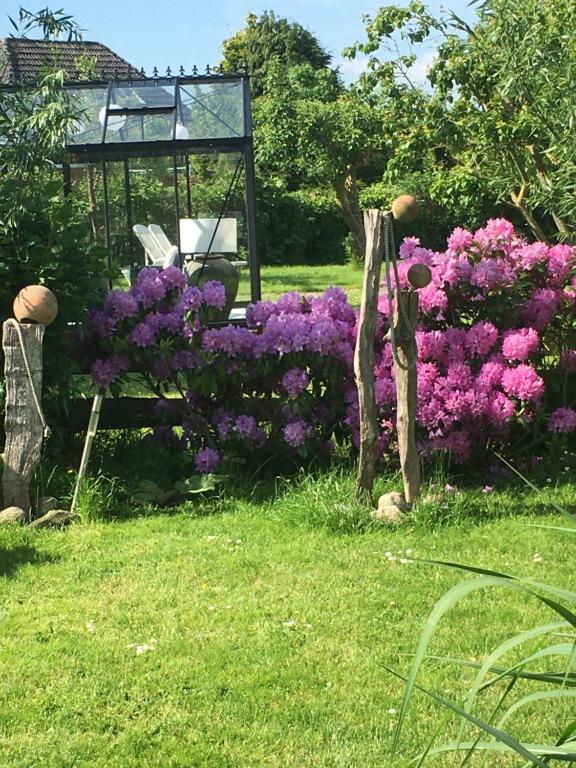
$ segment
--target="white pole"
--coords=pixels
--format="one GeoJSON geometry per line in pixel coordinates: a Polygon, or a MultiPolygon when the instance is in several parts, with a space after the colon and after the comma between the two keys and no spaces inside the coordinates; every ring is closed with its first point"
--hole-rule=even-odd
{"type": "Polygon", "coordinates": [[[98,394],[95,395],[91,411],[87,433],[73,497],[70,510],[73,514],[77,505],[81,485],[86,473],[87,468],[92,446],[97,430],[99,419],[101,406],[105,393],[101,390],[98,394]]]}

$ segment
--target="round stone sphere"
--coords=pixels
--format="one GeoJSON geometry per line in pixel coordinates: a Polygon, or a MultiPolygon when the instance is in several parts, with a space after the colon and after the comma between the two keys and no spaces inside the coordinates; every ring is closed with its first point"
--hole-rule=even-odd
{"type": "Polygon", "coordinates": [[[410,266],[407,273],[407,279],[411,286],[416,289],[424,288],[430,284],[432,277],[431,269],[425,264],[419,263],[415,263],[410,266]]]}
{"type": "Polygon", "coordinates": [[[45,325],[51,324],[54,320],[58,311],[58,304],[56,298],[52,292],[44,286],[40,285],[29,285],[22,289],[15,298],[13,305],[13,310],[15,318],[21,323],[35,323],[45,325]]]}
{"type": "Polygon", "coordinates": [[[394,200],[391,207],[393,218],[400,223],[412,223],[418,216],[420,212],[420,206],[417,200],[412,195],[401,195],[394,200]]]}

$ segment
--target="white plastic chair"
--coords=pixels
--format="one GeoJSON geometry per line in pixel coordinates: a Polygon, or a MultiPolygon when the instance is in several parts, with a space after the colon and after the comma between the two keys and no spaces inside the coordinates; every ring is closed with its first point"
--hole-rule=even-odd
{"type": "Polygon", "coordinates": [[[177,246],[172,246],[164,234],[162,233],[167,243],[168,247],[164,248],[160,243],[156,236],[145,225],[133,225],[133,231],[143,246],[145,251],[147,262],[153,266],[163,268],[179,264],[179,252],[177,246]]]}

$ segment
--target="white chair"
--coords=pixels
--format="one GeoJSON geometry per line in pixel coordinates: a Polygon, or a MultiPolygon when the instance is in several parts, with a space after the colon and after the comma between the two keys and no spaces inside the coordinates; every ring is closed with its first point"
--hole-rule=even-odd
{"type": "Polygon", "coordinates": [[[172,244],[166,235],[162,227],[156,224],[150,224],[148,227],[149,232],[155,239],[165,256],[163,266],[164,269],[168,266],[179,266],[180,262],[180,254],[177,246],[172,244]]]}
{"type": "Polygon", "coordinates": [[[147,263],[155,267],[164,268],[171,266],[178,265],[179,261],[179,252],[177,247],[171,245],[169,241],[163,233],[165,239],[168,247],[164,248],[155,235],[145,225],[134,225],[133,228],[134,233],[144,247],[147,263]]]}
{"type": "Polygon", "coordinates": [[[197,219],[180,219],[180,242],[182,252],[188,254],[227,254],[237,253],[237,220],[233,218],[223,218],[219,220],[214,218],[201,218],[197,219]]]}

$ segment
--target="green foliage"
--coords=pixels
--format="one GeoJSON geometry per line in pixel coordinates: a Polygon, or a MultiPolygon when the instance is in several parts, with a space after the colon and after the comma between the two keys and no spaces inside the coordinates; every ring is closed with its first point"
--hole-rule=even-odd
{"type": "Polygon", "coordinates": [[[192,476],[184,480],[176,481],[172,487],[165,491],[157,483],[151,480],[141,480],[131,498],[132,503],[139,505],[154,505],[160,507],[173,506],[197,495],[213,491],[224,478],[216,475],[207,474],[192,476]]]}
{"type": "Polygon", "coordinates": [[[373,172],[374,161],[380,162],[384,142],[383,135],[385,128],[382,111],[374,107],[355,93],[336,88],[325,70],[315,70],[308,65],[293,66],[290,70],[273,64],[269,70],[266,93],[254,106],[256,157],[257,168],[262,176],[272,177],[289,189],[317,186],[325,189],[328,184],[332,188],[341,217],[353,235],[356,249],[360,255],[364,253],[364,235],[363,222],[358,200],[358,179],[361,174],[373,172]]]}
{"type": "MultiPolygon", "coordinates": [[[[270,65],[275,61],[287,68],[305,63],[317,70],[328,69],[332,58],[322,47],[316,38],[300,24],[276,16],[273,11],[266,11],[259,17],[251,13],[246,20],[246,26],[241,30],[223,42],[222,47],[224,57],[220,67],[227,72],[241,70],[246,67],[250,77],[252,95],[258,97],[268,89],[267,78],[270,65]]],[[[335,82],[338,76],[331,71],[331,78],[335,82]]]]}
{"type": "Polygon", "coordinates": [[[338,264],[343,262],[345,258],[342,242],[346,229],[341,219],[332,194],[318,189],[305,189],[288,192],[282,185],[263,182],[257,188],[258,226],[259,244],[264,264],[338,264]]]}
{"type": "MultiPolygon", "coordinates": [[[[439,158],[426,166],[433,172],[429,189],[444,189],[445,179],[434,182],[435,170],[457,166],[478,179],[479,189],[521,216],[537,238],[557,237],[572,239],[576,223],[573,183],[576,154],[572,137],[576,114],[572,72],[576,63],[576,53],[568,31],[574,27],[576,8],[570,0],[529,0],[519,3],[514,0],[487,0],[478,6],[478,20],[472,29],[452,13],[435,18],[419,0],[412,0],[407,7],[387,6],[380,9],[373,19],[367,18],[366,41],[347,50],[352,58],[359,52],[369,55],[368,71],[361,79],[361,89],[366,97],[389,106],[394,103],[404,130],[396,132],[395,160],[386,173],[399,175],[406,166],[416,169],[428,150],[434,149],[439,158]],[[441,40],[429,78],[432,92],[425,92],[410,81],[408,69],[415,59],[414,53],[398,57],[396,45],[399,36],[408,45],[417,45],[433,35],[441,40]]],[[[445,186],[451,196],[451,184],[445,186]]]]}
{"type": "MultiPolygon", "coordinates": [[[[397,747],[411,698],[416,690],[423,692],[448,712],[457,715],[461,722],[457,739],[441,747],[434,747],[433,743],[444,728],[445,721],[437,730],[419,759],[420,766],[428,757],[449,752],[464,752],[461,767],[469,763],[471,756],[478,752],[513,752],[528,760],[529,764],[545,766],[550,759],[576,760],[576,720],[562,720],[559,712],[554,719],[556,730],[555,741],[536,743],[532,732],[518,738],[507,729],[509,720],[524,708],[543,708],[550,702],[560,705],[576,696],[576,675],[574,668],[576,657],[576,593],[553,585],[476,566],[440,561],[422,561],[430,564],[471,573],[473,577],[454,586],[439,599],[424,626],[408,677],[404,678],[406,685],[393,743],[393,752],[397,747]],[[555,620],[542,623],[511,636],[488,654],[482,662],[447,658],[442,661],[478,670],[473,683],[467,694],[465,702],[461,705],[417,684],[416,679],[424,663],[431,640],[445,614],[468,595],[487,588],[501,588],[520,592],[524,599],[531,598],[540,602],[542,610],[556,613],[555,620]],[[479,716],[480,695],[496,698],[496,706],[492,705],[487,716],[479,716]],[[482,735],[465,740],[467,724],[472,724],[482,735]],[[519,685],[522,695],[510,704],[507,700],[519,685]],[[542,659],[557,658],[555,668],[546,662],[546,671],[542,672],[542,659]],[[513,658],[513,651],[526,648],[526,655],[519,659],[513,658]],[[491,737],[490,741],[480,741],[485,736],[491,737]],[[503,664],[504,658],[513,659],[503,664]]],[[[576,533],[576,518],[567,509],[559,508],[573,526],[559,531],[568,536],[576,533]]],[[[538,495],[538,488],[526,480],[538,495]]]]}
{"type": "MultiPolygon", "coordinates": [[[[37,85],[27,89],[17,88],[3,93],[0,102],[0,279],[0,321],[10,316],[13,298],[21,288],[32,283],[44,284],[54,292],[59,302],[59,314],[54,324],[47,329],[45,340],[45,390],[52,404],[65,392],[69,397],[70,375],[78,369],[73,356],[74,344],[70,324],[81,320],[87,307],[98,300],[102,286],[104,251],[90,242],[88,229],[82,212],[71,199],[64,199],[62,176],[56,164],[63,156],[67,136],[78,117],[62,86],[65,74],[62,70],[44,74],[37,85]]],[[[77,32],[69,17],[59,12],[50,15],[46,10],[35,16],[23,10],[24,32],[38,26],[48,39],[60,32],[71,36],[77,32]]],[[[54,411],[48,416],[53,425],[54,411]]]]}
{"type": "Polygon", "coordinates": [[[397,223],[396,228],[398,242],[405,236],[419,237],[423,246],[436,250],[443,250],[448,237],[456,227],[463,227],[474,231],[484,225],[487,219],[498,213],[493,197],[483,188],[476,175],[463,165],[445,169],[431,167],[427,170],[394,174],[388,172],[384,174],[386,180],[362,187],[359,194],[360,205],[363,209],[376,208],[388,210],[393,200],[401,194],[410,194],[417,198],[420,204],[420,214],[416,220],[408,225],[397,223]]]}

